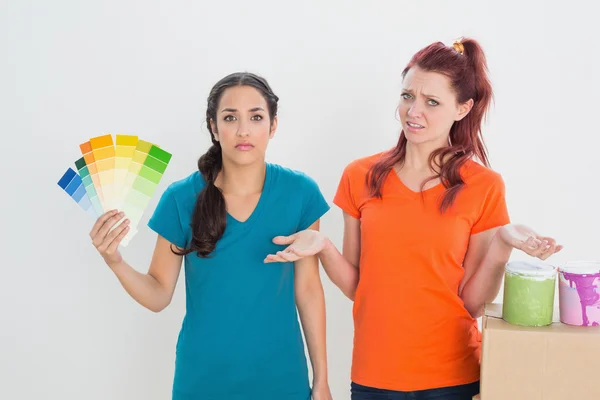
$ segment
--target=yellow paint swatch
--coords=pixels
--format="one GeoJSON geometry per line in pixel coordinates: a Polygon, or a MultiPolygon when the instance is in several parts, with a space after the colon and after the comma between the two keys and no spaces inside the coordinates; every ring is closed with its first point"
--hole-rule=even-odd
{"type": "Polygon", "coordinates": [[[108,134],[89,139],[98,173],[99,181],[103,197],[103,202],[102,204],[105,212],[115,208],[114,176],[115,160],[115,150],[112,135],[108,134]]]}
{"type": "Polygon", "coordinates": [[[132,162],[138,142],[138,137],[131,135],[123,135],[117,134],[116,137],[114,174],[114,178],[115,208],[121,210],[126,193],[125,185],[130,166],[132,162]]]}

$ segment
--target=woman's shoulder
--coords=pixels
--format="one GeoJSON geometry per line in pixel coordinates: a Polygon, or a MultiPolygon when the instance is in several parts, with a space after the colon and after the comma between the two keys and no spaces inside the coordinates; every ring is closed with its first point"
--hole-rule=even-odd
{"type": "Polygon", "coordinates": [[[379,152],[377,153],[361,157],[353,160],[346,165],[344,169],[344,175],[348,175],[350,177],[364,178],[367,174],[373,165],[381,159],[387,152],[379,152]]]}
{"type": "Polygon", "coordinates": [[[504,187],[504,181],[502,175],[498,172],[476,161],[471,159],[464,164],[461,173],[461,175],[467,186],[474,188],[480,187],[485,190],[491,187],[504,187]]]}
{"type": "Polygon", "coordinates": [[[271,169],[271,173],[274,179],[276,179],[278,184],[287,184],[297,186],[299,185],[303,187],[307,185],[313,186],[318,185],[315,179],[311,176],[305,172],[300,170],[274,163],[268,163],[268,167],[271,169]]]}
{"type": "Polygon", "coordinates": [[[200,173],[197,170],[183,177],[171,182],[166,188],[165,192],[177,198],[186,197],[193,195],[199,191],[204,185],[203,179],[200,177],[200,173]]]}

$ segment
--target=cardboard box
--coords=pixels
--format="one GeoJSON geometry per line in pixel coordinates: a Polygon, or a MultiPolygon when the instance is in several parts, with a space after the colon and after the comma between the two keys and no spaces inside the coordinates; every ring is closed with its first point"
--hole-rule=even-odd
{"type": "Polygon", "coordinates": [[[554,321],[551,325],[543,327],[523,327],[507,323],[502,318],[502,304],[491,304],[486,307],[482,320],[483,342],[481,369],[481,400],[551,400],[600,399],[600,327],[583,327],[571,326],[560,323],[558,309],[554,313],[554,321]]]}

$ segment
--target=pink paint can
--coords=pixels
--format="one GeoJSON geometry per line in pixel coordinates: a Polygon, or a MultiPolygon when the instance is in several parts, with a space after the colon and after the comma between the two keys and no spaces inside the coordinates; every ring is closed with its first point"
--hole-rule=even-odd
{"type": "Polygon", "coordinates": [[[594,261],[579,261],[566,263],[564,266],[559,267],[558,279],[560,319],[565,324],[581,326],[600,326],[600,262],[594,261]]]}

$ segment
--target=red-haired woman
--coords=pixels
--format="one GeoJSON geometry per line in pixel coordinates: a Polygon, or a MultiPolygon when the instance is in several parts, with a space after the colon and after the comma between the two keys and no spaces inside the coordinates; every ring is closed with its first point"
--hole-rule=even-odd
{"type": "Polygon", "coordinates": [[[275,237],[276,244],[289,245],[285,250],[267,257],[266,262],[291,261],[317,253],[328,276],[353,301],[355,331],[351,379],[352,399],[469,399],[479,391],[481,337],[476,320],[481,314],[484,304],[494,300],[500,288],[505,265],[514,247],[543,260],[562,248],[554,239],[541,236],[525,226],[511,224],[506,204],[504,183],[500,174],[490,169],[481,133],[482,122],[492,100],[492,89],[487,74],[486,58],[480,45],[474,39],[466,39],[449,46],[435,42],[416,53],[403,72],[403,87],[398,108],[402,129],[398,143],[393,149],[353,161],[345,169],[333,202],[343,210],[345,228],[342,253],[321,233],[307,230],[288,237],[275,237]]]}

